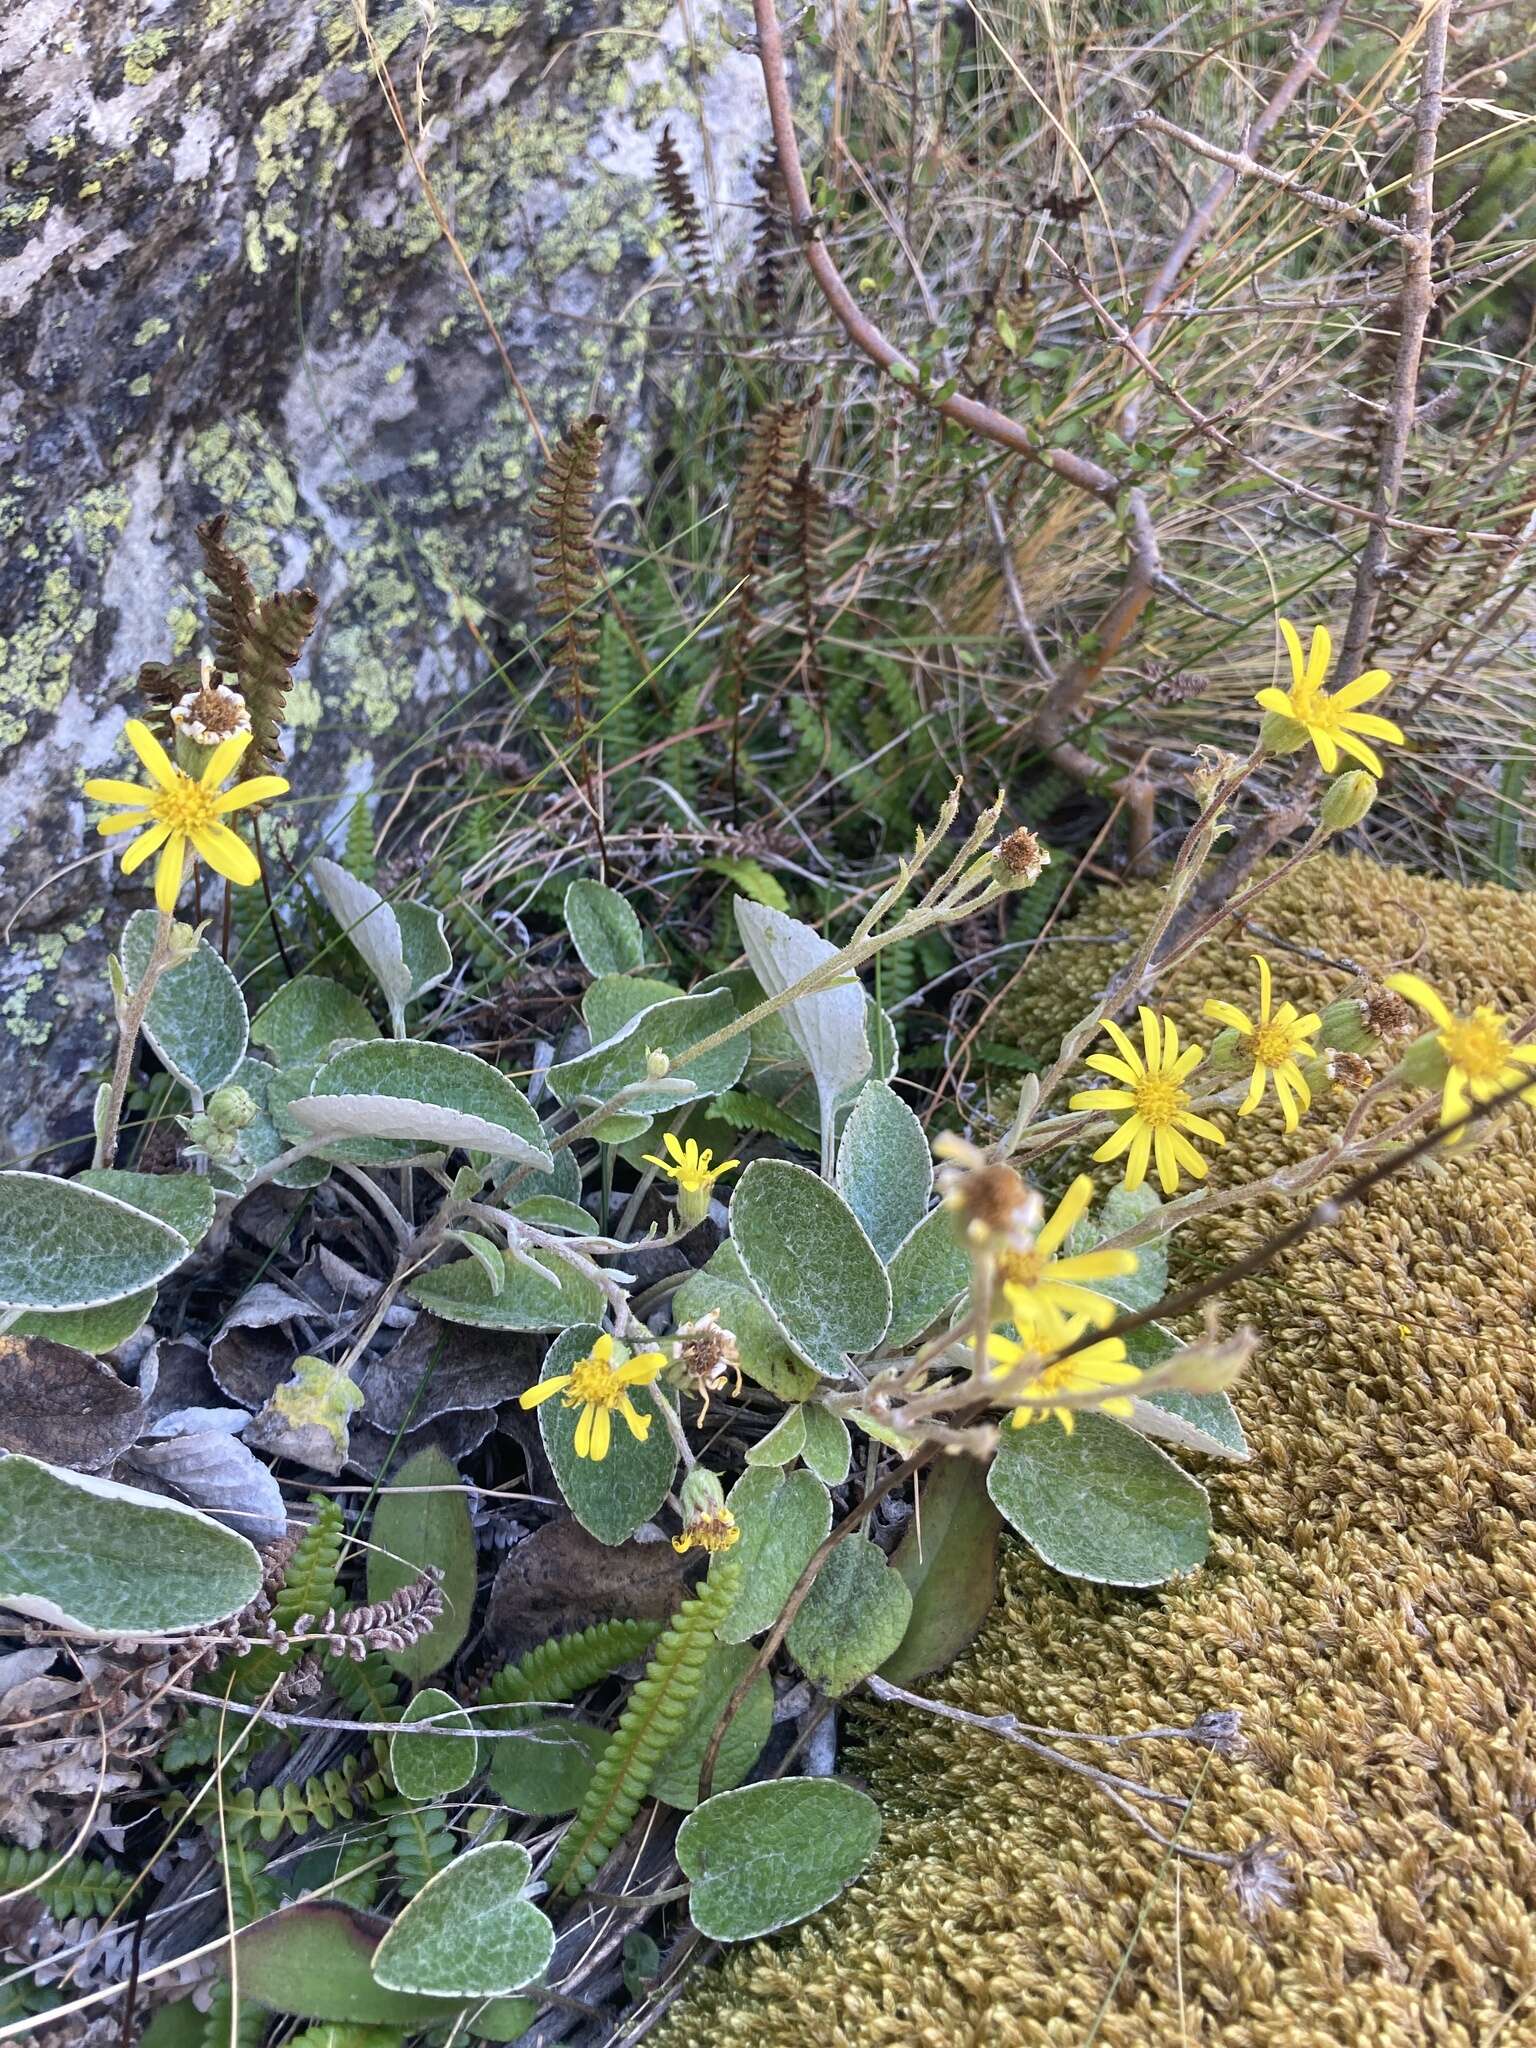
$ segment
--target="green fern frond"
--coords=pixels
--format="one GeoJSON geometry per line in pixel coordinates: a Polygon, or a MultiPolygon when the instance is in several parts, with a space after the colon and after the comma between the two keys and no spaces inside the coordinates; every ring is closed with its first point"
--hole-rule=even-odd
{"type": "Polygon", "coordinates": [[[819,1139],[811,1127],[783,1110],[776,1104],[750,1090],[734,1089],[723,1092],[710,1105],[710,1115],[739,1131],[755,1131],[776,1137],[803,1150],[815,1151],[819,1149],[819,1139]]]}
{"type": "Polygon", "coordinates": [[[739,856],[718,856],[700,862],[701,870],[718,874],[732,882],[739,891],[753,901],[785,914],[790,910],[789,898],[777,878],[756,859],[739,856]]]}
{"type": "Polygon", "coordinates": [[[233,1923],[237,1926],[250,1925],[275,1909],[280,1899],[280,1884],[269,1872],[263,1844],[252,1835],[232,1826],[227,1816],[222,1837],[216,1823],[207,1828],[208,1844],[226,1872],[233,1923]]]}
{"type": "MultiPolygon", "coordinates": [[[[56,1920],[107,1916],[129,1887],[130,1877],[107,1863],[75,1854],[62,1861],[36,1892],[56,1920]]],[[[45,1848],[33,1850],[0,1843],[0,1897],[8,1896],[33,1883],[57,1861],[56,1852],[45,1848]]]]}
{"type": "Polygon", "coordinates": [[[741,1586],[742,1568],[738,1562],[722,1557],[694,1596],[685,1601],[657,1643],[644,1675],[631,1692],[611,1741],[598,1764],[580,1806],[549,1867],[550,1887],[575,1893],[592,1880],[633,1819],[669,1744],[675,1739],[701,1683],[708,1651],[741,1586]]]}
{"type": "Polygon", "coordinates": [[[322,1660],[328,1680],[354,1719],[375,1723],[398,1720],[402,1705],[400,1681],[385,1657],[378,1652],[369,1652],[360,1662],[347,1657],[326,1656],[322,1660]]]}
{"type": "Polygon", "coordinates": [[[400,1798],[381,1803],[377,1810],[383,1818],[392,1854],[396,1884],[404,1897],[413,1898],[435,1874],[446,1868],[460,1845],[440,1808],[400,1798]]]}
{"type": "Polygon", "coordinates": [[[482,1708],[529,1703],[549,1704],[570,1700],[646,1650],[662,1632],[661,1622],[615,1619],[592,1625],[578,1633],[545,1641],[492,1676],[479,1690],[476,1704],[482,1708]]]}
{"type": "Polygon", "coordinates": [[[304,1533],[284,1573],[282,1584],[273,1602],[272,1619],[279,1629],[290,1630],[301,1615],[319,1616],[343,1604],[338,1574],[345,1537],[344,1518],[339,1504],[325,1496],[314,1493],[308,1500],[315,1517],[304,1533]]]}
{"type": "Polygon", "coordinates": [[[249,2000],[240,1999],[232,2027],[231,2015],[234,2002],[230,1984],[222,1981],[215,1986],[207,2012],[203,2016],[201,2038],[202,2048],[259,2048],[272,2015],[269,2010],[249,2000]]]}
{"type": "MultiPolygon", "coordinates": [[[[339,1820],[351,1821],[389,1792],[391,1782],[375,1753],[348,1755],[340,1765],[301,1781],[224,1792],[222,1805],[225,1827],[231,1834],[251,1828],[269,1843],[288,1830],[301,1836],[316,1827],[331,1828],[339,1820]]],[[[197,1803],[197,1812],[207,1821],[215,1820],[220,1804],[212,1787],[197,1803]]]]}
{"type": "Polygon", "coordinates": [[[344,845],[343,864],[349,873],[370,884],[374,881],[377,867],[374,827],[366,799],[360,795],[353,803],[348,815],[344,845]]]}

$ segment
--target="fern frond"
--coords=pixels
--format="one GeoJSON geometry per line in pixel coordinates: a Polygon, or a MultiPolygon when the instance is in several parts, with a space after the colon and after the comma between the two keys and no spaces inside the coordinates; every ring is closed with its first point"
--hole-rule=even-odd
{"type": "Polygon", "coordinates": [[[215,1985],[207,2011],[202,2017],[201,2048],[259,2048],[272,2015],[270,2010],[249,2000],[241,1999],[232,2025],[233,1996],[228,1982],[221,1981],[215,1985]]]}
{"type": "Polygon", "coordinates": [[[401,1710],[401,1683],[383,1653],[369,1652],[361,1661],[328,1655],[322,1659],[328,1681],[348,1708],[352,1719],[373,1722],[389,1722],[398,1718],[401,1710]]]}
{"type": "Polygon", "coordinates": [[[753,299],[759,321],[765,326],[777,325],[783,310],[783,271],[790,238],[787,193],[776,149],[770,144],[752,174],[758,193],[754,206],[756,218],[754,230],[753,299]]]}
{"type": "Polygon", "coordinates": [[[269,1873],[263,1844],[251,1833],[230,1826],[227,1815],[222,1837],[216,1823],[206,1830],[209,1846],[227,1874],[230,1905],[234,1924],[238,1926],[250,1925],[275,1909],[280,1900],[281,1888],[276,1878],[269,1873]]]}
{"type": "Polygon", "coordinates": [[[252,776],[281,765],[280,738],[286,719],[286,695],[293,681],[293,669],[318,615],[318,598],[312,590],[297,589],[258,599],[245,565],[223,539],[228,515],[220,513],[197,527],[206,573],[215,590],[208,604],[214,666],[235,678],[252,720],[252,741],[242,763],[242,773],[252,776]]]}
{"type": "Polygon", "coordinates": [[[532,506],[536,535],[532,551],[539,613],[554,619],[546,643],[551,666],[575,722],[583,722],[589,671],[596,657],[597,626],[590,610],[602,584],[594,544],[593,509],[605,416],[594,413],[567,431],[551,451],[532,506]]]}
{"type": "Polygon", "coordinates": [[[395,1798],[379,1806],[392,1852],[396,1884],[404,1897],[414,1897],[430,1879],[449,1864],[459,1845],[440,1807],[395,1798]]]}
{"type": "Polygon", "coordinates": [[[668,124],[663,130],[655,152],[655,182],[681,250],[683,267],[698,294],[707,298],[710,293],[710,270],[707,241],[700,209],[668,124]]]}
{"type": "Polygon", "coordinates": [[[646,1650],[663,1630],[661,1622],[615,1619],[593,1625],[573,1635],[548,1640],[502,1668],[478,1690],[477,1705],[482,1708],[529,1703],[549,1704],[570,1700],[646,1650]]]}
{"type": "Polygon", "coordinates": [[[374,881],[377,867],[376,851],[373,822],[366,799],[360,795],[354,801],[348,815],[345,837],[343,863],[349,873],[370,884],[374,881]]]}
{"type": "Polygon", "coordinates": [[[550,1888],[575,1893],[592,1880],[633,1819],[669,1744],[675,1739],[701,1683],[709,1649],[740,1588],[742,1569],[738,1561],[717,1558],[711,1575],[681,1607],[657,1643],[644,1675],[632,1690],[609,1745],[598,1764],[580,1806],[556,1852],[549,1871],[550,1888]]]}
{"type": "MultiPolygon", "coordinates": [[[[106,1917],[129,1887],[130,1877],[107,1863],[79,1855],[68,1857],[36,1891],[56,1921],[78,1918],[106,1917]]],[[[0,1844],[0,1897],[7,1897],[36,1880],[56,1862],[56,1852],[46,1848],[31,1850],[8,1844],[0,1844]]]]}
{"type": "Polygon", "coordinates": [[[734,1089],[723,1092],[710,1104],[710,1114],[739,1131],[755,1131],[776,1137],[803,1150],[819,1151],[820,1139],[810,1126],[784,1111],[770,1100],[750,1090],[734,1089]]]}
{"type": "Polygon", "coordinates": [[[790,907],[786,892],[775,876],[756,859],[742,856],[718,856],[699,863],[701,870],[720,874],[733,883],[739,891],[753,901],[786,914],[790,907]]]}
{"type": "Polygon", "coordinates": [[[344,1604],[337,1573],[345,1540],[345,1525],[342,1510],[334,1500],[316,1493],[308,1498],[315,1517],[303,1534],[285,1570],[282,1583],[273,1601],[272,1618],[277,1629],[290,1630],[302,1615],[321,1615],[344,1604]]]}
{"type": "Polygon", "coordinates": [[[805,651],[804,672],[807,688],[814,696],[820,689],[819,627],[817,609],[820,591],[825,581],[825,557],[830,508],[825,494],[812,478],[810,462],[802,460],[788,491],[787,513],[794,577],[805,651]]]}
{"type": "MultiPolygon", "coordinates": [[[[231,1834],[252,1828],[267,1843],[288,1830],[300,1836],[317,1827],[329,1829],[340,1820],[351,1821],[389,1793],[391,1782],[376,1752],[348,1755],[339,1765],[298,1782],[224,1791],[222,1806],[225,1828],[231,1834]]],[[[220,1803],[212,1787],[195,1805],[203,1820],[216,1820],[220,1803]]]]}

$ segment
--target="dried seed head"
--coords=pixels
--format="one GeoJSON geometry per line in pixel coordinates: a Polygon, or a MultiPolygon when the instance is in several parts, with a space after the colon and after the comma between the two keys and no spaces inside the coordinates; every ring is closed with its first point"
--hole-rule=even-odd
{"type": "Polygon", "coordinates": [[[214,680],[214,670],[205,665],[199,687],[185,694],[171,709],[170,716],[177,733],[201,747],[212,748],[233,735],[251,730],[251,716],[243,698],[231,685],[214,680]]]}
{"type": "Polygon", "coordinates": [[[1362,1092],[1372,1084],[1374,1072],[1369,1062],[1358,1053],[1346,1050],[1335,1050],[1328,1055],[1328,1067],[1330,1078],[1334,1086],[1352,1093],[1362,1092]]]}
{"type": "Polygon", "coordinates": [[[1018,889],[1031,886],[1050,862],[1051,855],[1031,830],[1021,827],[1009,833],[994,849],[993,860],[994,876],[999,885],[1006,889],[1018,889]]]}
{"type": "Polygon", "coordinates": [[[984,1153],[954,1134],[943,1134],[935,1145],[935,1153],[947,1163],[937,1177],[937,1187],[945,1205],[957,1214],[966,1239],[972,1246],[1000,1248],[1030,1242],[1043,1214],[1041,1200],[1010,1165],[990,1162],[984,1153]]]}
{"type": "Polygon", "coordinates": [[[1374,1038],[1383,1042],[1418,1034],[1420,1020],[1412,1005],[1395,991],[1373,986],[1365,994],[1363,1001],[1365,1024],[1374,1038]]]}

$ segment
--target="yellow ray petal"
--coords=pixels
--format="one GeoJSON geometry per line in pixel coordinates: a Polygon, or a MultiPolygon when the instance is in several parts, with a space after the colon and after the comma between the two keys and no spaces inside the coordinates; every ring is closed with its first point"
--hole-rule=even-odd
{"type": "Polygon", "coordinates": [[[1172,1141],[1172,1132],[1166,1128],[1160,1128],[1155,1135],[1155,1147],[1158,1176],[1163,1192],[1168,1195],[1176,1193],[1179,1181],[1178,1164],[1172,1141]]]}
{"type": "Polygon", "coordinates": [[[191,827],[190,836],[197,853],[218,873],[240,886],[250,886],[259,881],[261,870],[255,854],[230,828],[218,823],[191,827]]]}
{"type": "Polygon", "coordinates": [[[1247,1094],[1237,1113],[1245,1117],[1253,1113],[1258,1108],[1265,1090],[1268,1070],[1262,1065],[1255,1064],[1247,1094]]]}
{"type": "Polygon", "coordinates": [[[1257,693],[1255,701],[1263,708],[1280,716],[1295,717],[1291,699],[1284,691],[1274,686],[1269,686],[1257,693]]]}
{"type": "Polygon", "coordinates": [[[1254,1026],[1248,1014],[1233,1004],[1219,999],[1207,999],[1202,1006],[1202,1016],[1247,1035],[1252,1033],[1254,1026]]]}
{"type": "Polygon", "coordinates": [[[1052,1215],[1036,1235],[1036,1251],[1048,1259],[1065,1240],[1076,1223],[1083,1217],[1092,1201],[1093,1189],[1092,1177],[1084,1174],[1075,1178],[1063,1195],[1052,1215]]]}
{"type": "Polygon", "coordinates": [[[163,789],[175,786],[178,773],[161,744],[147,725],[136,719],[131,719],[125,724],[124,733],[134,751],[155,782],[163,789]]]}
{"type": "Polygon", "coordinates": [[[1295,628],[1290,621],[1282,617],[1277,620],[1278,627],[1288,650],[1294,686],[1299,688],[1304,685],[1306,677],[1306,664],[1299,636],[1295,628]]]}
{"type": "MultiPolygon", "coordinates": [[[[1370,773],[1379,778],[1383,772],[1383,765],[1380,758],[1367,743],[1350,732],[1341,730],[1338,736],[1338,745],[1343,751],[1359,761],[1370,773]]],[[[1318,735],[1319,744],[1324,736],[1318,735]]],[[[1326,764],[1331,768],[1333,764],[1326,764]]]]}
{"type": "Polygon", "coordinates": [[[1192,1112],[1185,1111],[1178,1118],[1179,1128],[1191,1131],[1209,1143],[1219,1146],[1225,1145],[1225,1136],[1218,1126],[1209,1120],[1192,1112]]]}
{"type": "Polygon", "coordinates": [[[156,794],[154,789],[121,780],[106,778],[90,778],[83,783],[84,794],[93,800],[146,809],[156,794]]]}
{"type": "Polygon", "coordinates": [[[1319,624],[1313,631],[1305,681],[1312,690],[1320,690],[1326,678],[1332,655],[1331,633],[1325,625],[1319,624]]]}
{"type": "Polygon", "coordinates": [[[143,836],[124,852],[121,865],[124,874],[131,874],[151,856],[160,849],[171,836],[172,827],[162,824],[155,824],[143,836]]]}
{"type": "Polygon", "coordinates": [[[143,810],[119,813],[97,821],[96,830],[100,836],[113,836],[126,831],[141,829],[151,823],[151,814],[143,810]]]}
{"type": "Polygon", "coordinates": [[[573,1374],[566,1373],[553,1376],[524,1391],[519,1397],[519,1406],[525,1410],[530,1410],[563,1391],[570,1383],[573,1374]]]}
{"type": "Polygon", "coordinates": [[[1133,1085],[1141,1076],[1124,1061],[1108,1054],[1095,1053],[1086,1056],[1085,1065],[1114,1079],[1133,1085]]]}
{"type": "Polygon", "coordinates": [[[1252,957],[1258,969],[1260,986],[1260,1006],[1259,1015],[1261,1023],[1270,1021],[1272,1004],[1272,972],[1266,957],[1261,955],[1253,955],[1252,957]]]}
{"type": "Polygon", "coordinates": [[[1364,673],[1334,693],[1333,702],[1341,709],[1348,710],[1372,699],[1388,687],[1391,680],[1391,674],[1385,670],[1375,669],[1364,673]]]}
{"type": "Polygon", "coordinates": [[[161,853],[157,865],[154,890],[157,907],[168,915],[173,913],[184,882],[186,859],[186,838],[184,832],[172,831],[161,853]]]}
{"type": "Polygon", "coordinates": [[[1325,772],[1332,773],[1338,767],[1339,749],[1334,736],[1318,727],[1309,725],[1308,729],[1320,762],[1325,772]]]}
{"type": "Polygon", "coordinates": [[[1141,1078],[1145,1071],[1141,1056],[1125,1031],[1116,1021],[1105,1018],[1104,1028],[1131,1069],[1136,1078],[1141,1078]]]}
{"type": "Polygon", "coordinates": [[[1147,1071],[1156,1072],[1161,1066],[1161,1036],[1159,1020],[1156,1014],[1149,1006],[1141,1005],[1138,1010],[1144,1044],[1147,1071]]]}
{"type": "Polygon", "coordinates": [[[216,798],[212,807],[217,815],[224,816],[249,806],[269,801],[287,792],[291,785],[282,776],[268,775],[247,779],[216,798]]]}
{"type": "Polygon", "coordinates": [[[1387,718],[1373,714],[1354,713],[1344,721],[1343,730],[1364,735],[1387,743],[1400,745],[1405,744],[1405,735],[1399,726],[1387,718]]]}
{"type": "Polygon", "coordinates": [[[1149,1126],[1143,1124],[1137,1129],[1128,1157],[1124,1184],[1128,1192],[1135,1192],[1143,1183],[1146,1177],[1154,1134],[1149,1126]]]}
{"type": "Polygon", "coordinates": [[[1116,1158],[1130,1146],[1140,1133],[1145,1132],[1147,1128],[1138,1117],[1130,1117],[1091,1155],[1096,1162],[1104,1163],[1116,1158]]]}
{"type": "Polygon", "coordinates": [[[215,747],[202,772],[200,785],[206,790],[216,790],[231,774],[251,742],[253,735],[248,729],[228,736],[215,747]]]}

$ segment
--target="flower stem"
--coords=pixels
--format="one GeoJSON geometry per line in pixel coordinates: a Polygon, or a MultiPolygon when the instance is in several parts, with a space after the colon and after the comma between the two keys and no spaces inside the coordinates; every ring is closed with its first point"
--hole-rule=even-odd
{"type": "Polygon", "coordinates": [[[170,938],[172,919],[166,912],[157,910],[155,936],[148,961],[136,988],[119,1006],[119,1036],[107,1104],[96,1143],[93,1165],[98,1169],[110,1167],[114,1162],[120,1124],[136,1050],[149,1004],[159,978],[173,960],[170,938]]]}

